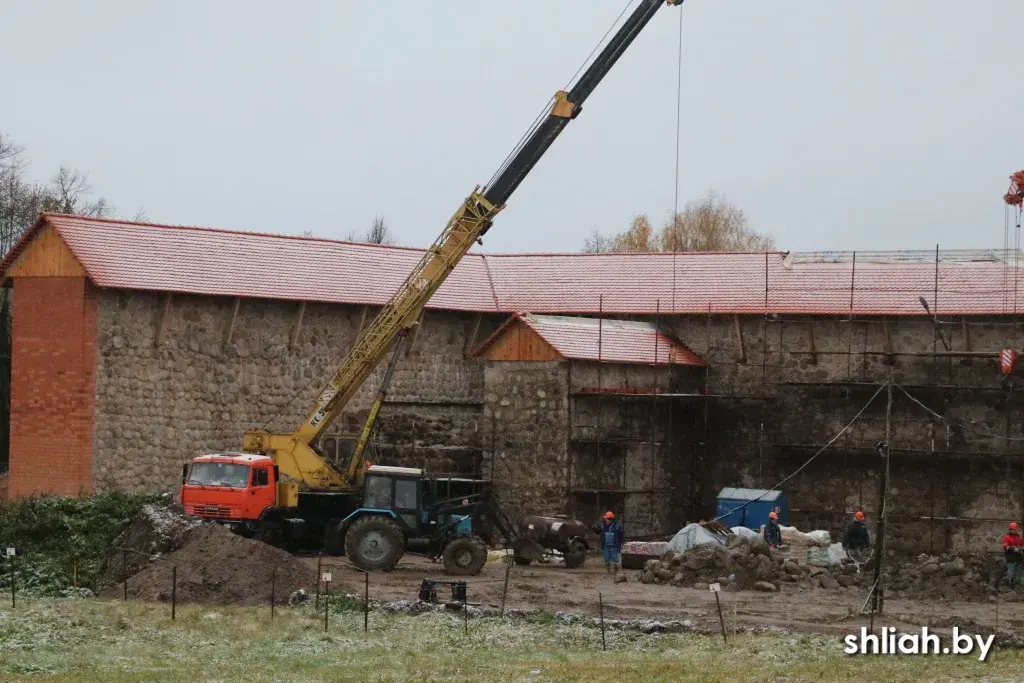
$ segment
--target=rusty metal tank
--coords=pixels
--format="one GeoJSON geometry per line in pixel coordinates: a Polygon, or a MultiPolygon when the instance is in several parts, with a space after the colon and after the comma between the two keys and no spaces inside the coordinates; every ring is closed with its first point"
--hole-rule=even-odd
{"type": "Polygon", "coordinates": [[[582,538],[587,532],[586,526],[580,521],[564,516],[553,516],[549,517],[535,516],[529,516],[522,519],[519,525],[521,535],[547,548],[563,548],[574,538],[582,538]]]}

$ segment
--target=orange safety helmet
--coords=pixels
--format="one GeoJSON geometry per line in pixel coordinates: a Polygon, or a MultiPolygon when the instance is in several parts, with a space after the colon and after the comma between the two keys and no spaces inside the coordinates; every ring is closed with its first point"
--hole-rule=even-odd
{"type": "Polygon", "coordinates": [[[860,520],[864,520],[865,516],[863,512],[858,510],[855,514],[855,519],[860,520]]]}
{"type": "Polygon", "coordinates": [[[770,511],[768,517],[769,515],[769,519],[776,520],[778,519],[778,514],[774,511],[770,511]]]}
{"type": "Polygon", "coordinates": [[[604,515],[604,519],[609,520],[614,518],[614,513],[611,511],[607,511],[604,515]]]}
{"type": "Polygon", "coordinates": [[[1018,524],[1015,522],[1011,522],[1009,525],[1009,530],[1014,531],[1019,529],[1018,524]]]}

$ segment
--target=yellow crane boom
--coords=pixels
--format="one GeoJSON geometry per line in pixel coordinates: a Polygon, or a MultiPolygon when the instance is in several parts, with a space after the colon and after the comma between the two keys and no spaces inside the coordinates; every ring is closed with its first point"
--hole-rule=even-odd
{"type": "MultiPolygon", "coordinates": [[[[292,433],[273,433],[262,430],[248,431],[243,438],[243,449],[248,453],[270,453],[281,473],[313,490],[338,491],[350,490],[357,485],[361,469],[363,448],[359,448],[345,471],[340,470],[315,451],[314,444],[384,358],[391,347],[414,324],[426,304],[467,252],[487,231],[507,200],[570,121],[580,113],[583,103],[639,33],[663,4],[681,5],[684,0],[640,0],[638,5],[568,91],[558,91],[549,110],[541,116],[487,185],[475,189],[462,204],[407,278],[370,324],[358,336],[336,373],[319,395],[315,405],[301,425],[292,433]]],[[[376,415],[393,367],[389,366],[384,383],[364,432],[364,438],[376,415]]],[[[397,353],[391,360],[392,366],[398,359],[397,353]]]]}

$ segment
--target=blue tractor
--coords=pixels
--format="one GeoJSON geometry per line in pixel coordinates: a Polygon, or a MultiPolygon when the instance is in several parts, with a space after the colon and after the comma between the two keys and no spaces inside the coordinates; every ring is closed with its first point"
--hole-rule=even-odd
{"type": "Polygon", "coordinates": [[[344,518],[333,521],[329,526],[326,547],[337,554],[342,550],[353,564],[364,570],[391,570],[407,551],[433,558],[441,558],[446,572],[455,575],[474,575],[480,572],[487,560],[488,544],[495,544],[499,535],[507,546],[517,542],[517,531],[489,488],[489,482],[467,479],[433,479],[425,477],[421,469],[373,465],[366,470],[361,504],[344,518]]]}

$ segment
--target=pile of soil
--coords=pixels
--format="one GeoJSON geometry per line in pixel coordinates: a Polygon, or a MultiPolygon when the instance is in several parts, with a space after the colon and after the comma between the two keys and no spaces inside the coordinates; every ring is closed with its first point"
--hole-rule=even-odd
{"type": "Polygon", "coordinates": [[[724,590],[737,591],[750,589],[771,592],[777,591],[786,583],[796,588],[836,590],[851,586],[869,585],[871,577],[852,563],[828,568],[809,565],[795,553],[784,550],[770,549],[763,539],[747,539],[741,536],[730,536],[726,545],[705,544],[696,546],[682,553],[668,551],[658,560],[649,560],[638,578],[643,584],[658,583],[706,589],[709,583],[719,582],[724,590]]]}
{"type": "MultiPolygon", "coordinates": [[[[167,601],[171,599],[172,567],[177,569],[176,599],[181,602],[216,604],[268,604],[271,592],[271,576],[274,572],[275,602],[285,604],[291,595],[302,589],[308,594],[315,590],[317,582],[316,571],[285,551],[251,539],[244,538],[217,524],[204,523],[186,532],[178,549],[156,560],[144,569],[127,580],[129,599],[149,601],[167,601]]],[[[119,595],[123,587],[114,585],[106,591],[111,595],[119,595]]]]}
{"type": "Polygon", "coordinates": [[[983,553],[949,552],[940,556],[920,555],[914,560],[893,566],[887,573],[887,591],[891,594],[895,593],[900,597],[923,599],[970,600],[985,599],[996,591],[1005,566],[1001,556],[983,553]]]}
{"type": "Polygon", "coordinates": [[[146,505],[115,540],[103,564],[101,572],[101,586],[121,582],[125,577],[134,575],[165,554],[179,548],[188,532],[202,524],[201,520],[187,516],[179,503],[167,506],[146,505]]]}

